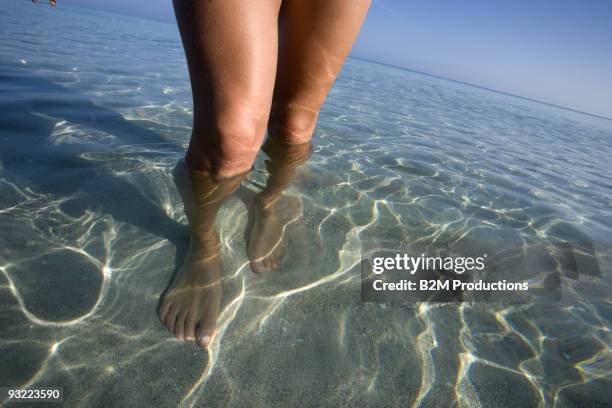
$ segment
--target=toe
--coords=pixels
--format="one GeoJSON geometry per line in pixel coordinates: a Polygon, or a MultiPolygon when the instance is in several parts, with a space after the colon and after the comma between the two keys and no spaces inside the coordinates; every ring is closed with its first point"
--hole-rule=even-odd
{"type": "Polygon", "coordinates": [[[165,322],[165,320],[172,304],[173,303],[169,302],[164,301],[158,310],[158,314],[161,322],[165,322]]]}
{"type": "Polygon", "coordinates": [[[253,261],[251,261],[250,264],[253,272],[258,274],[263,272],[261,262],[253,261]]]}
{"type": "Polygon", "coordinates": [[[203,348],[207,348],[212,342],[213,337],[214,335],[214,331],[212,330],[202,328],[198,330],[197,335],[197,344],[203,348]]]}
{"type": "Polygon", "coordinates": [[[193,313],[190,313],[187,317],[186,321],[185,322],[184,332],[184,336],[186,340],[192,340],[192,341],[196,339],[195,335],[196,327],[196,320],[193,313]]]}
{"type": "Polygon", "coordinates": [[[184,340],[184,333],[186,317],[186,313],[183,312],[178,314],[176,321],[175,329],[174,334],[175,332],[175,337],[180,340],[184,340]]]}
{"type": "Polygon", "coordinates": [[[176,318],[180,309],[177,305],[172,305],[167,313],[167,314],[164,321],[165,326],[167,327],[170,332],[174,333],[175,328],[176,318]]]}
{"type": "Polygon", "coordinates": [[[197,335],[197,342],[201,347],[206,348],[211,344],[215,334],[216,330],[216,315],[212,314],[204,316],[203,320],[201,320],[198,326],[197,335]]]}

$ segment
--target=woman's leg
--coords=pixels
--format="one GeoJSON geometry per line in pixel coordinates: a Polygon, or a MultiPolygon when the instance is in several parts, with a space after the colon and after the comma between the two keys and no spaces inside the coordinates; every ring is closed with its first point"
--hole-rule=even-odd
{"type": "Polygon", "coordinates": [[[278,42],[277,21],[281,0],[230,0],[216,1],[174,0],[175,10],[187,58],[192,88],[194,107],[194,119],[192,136],[186,160],[193,168],[210,172],[213,176],[228,177],[246,171],[250,168],[263,139],[269,114],[276,71],[278,42]]]}
{"type": "Polygon", "coordinates": [[[271,157],[272,168],[283,168],[282,176],[272,174],[255,207],[255,219],[249,241],[249,256],[252,267],[257,272],[277,267],[283,228],[273,203],[289,184],[295,170],[287,171],[287,165],[282,163],[282,158],[295,151],[304,151],[303,147],[310,143],[320,109],[348,54],[363,22],[370,4],[370,0],[284,0],[280,15],[279,58],[275,88],[268,130],[270,137],[286,143],[276,144],[277,157],[271,157]],[[284,145],[285,152],[280,152],[284,145]]]}
{"type": "Polygon", "coordinates": [[[285,0],[281,12],[280,23],[278,68],[271,115],[268,127],[269,133],[279,138],[295,144],[305,143],[311,140],[319,111],[342,66],[350,51],[368,11],[370,0],[285,0]]]}
{"type": "Polygon", "coordinates": [[[259,273],[278,268],[282,249],[282,241],[285,225],[299,216],[299,201],[294,197],[285,197],[284,203],[279,203],[284,190],[288,188],[295,176],[298,167],[307,161],[311,151],[311,143],[292,144],[274,137],[269,137],[265,143],[263,149],[268,158],[265,162],[269,175],[265,188],[258,194],[254,208],[254,218],[251,228],[247,250],[251,268],[254,272],[259,273]],[[283,204],[282,208],[279,204],[283,204]]]}
{"type": "Polygon", "coordinates": [[[241,176],[250,169],[262,142],[268,119],[276,71],[278,34],[277,27],[280,0],[224,0],[220,1],[174,0],[175,11],[187,59],[192,87],[194,110],[193,131],[184,166],[178,165],[175,174],[190,224],[190,247],[184,263],[168,291],[164,295],[159,311],[160,319],[178,339],[195,339],[201,346],[208,346],[214,335],[221,299],[221,290],[218,254],[219,241],[213,226],[216,214],[223,201],[239,186],[241,176]]]}

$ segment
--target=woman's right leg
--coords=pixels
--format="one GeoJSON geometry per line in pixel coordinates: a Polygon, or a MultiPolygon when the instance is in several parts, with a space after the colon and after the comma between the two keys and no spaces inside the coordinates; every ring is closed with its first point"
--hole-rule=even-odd
{"type": "Polygon", "coordinates": [[[187,163],[196,169],[209,172],[216,177],[228,177],[249,170],[262,142],[265,132],[270,109],[277,65],[278,31],[278,16],[281,0],[230,0],[216,1],[174,0],[175,10],[187,58],[192,88],[194,108],[194,118],[192,138],[187,155],[187,163]]]}
{"type": "Polygon", "coordinates": [[[178,339],[194,339],[202,346],[207,347],[214,336],[221,298],[221,288],[218,256],[219,242],[213,226],[217,210],[225,199],[239,186],[240,176],[250,169],[265,134],[271,103],[276,71],[278,34],[277,29],[280,0],[222,0],[216,1],[174,0],[175,11],[187,59],[193,94],[194,114],[193,130],[184,168],[176,170],[177,184],[181,192],[190,224],[190,246],[186,260],[163,299],[159,311],[160,319],[178,339]]]}

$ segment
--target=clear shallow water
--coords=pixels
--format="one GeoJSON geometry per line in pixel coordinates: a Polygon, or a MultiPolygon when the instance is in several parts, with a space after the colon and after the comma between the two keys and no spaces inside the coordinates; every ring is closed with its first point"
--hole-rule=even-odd
{"type": "Polygon", "coordinates": [[[191,344],[175,341],[157,320],[156,305],[185,249],[185,216],[169,172],[184,152],[190,131],[191,100],[184,58],[175,25],[67,7],[52,9],[11,0],[0,12],[0,385],[64,386],[67,405],[115,406],[133,404],[184,405],[324,405],[521,406],[603,406],[610,396],[610,321],[612,122],[401,70],[352,59],[348,61],[321,114],[313,157],[290,192],[301,197],[303,217],[288,229],[283,269],[273,275],[257,276],[249,271],[244,233],[248,215],[244,202],[266,181],[261,157],[251,178],[222,210],[217,223],[222,235],[225,300],[217,340],[207,355],[191,344]],[[406,245],[453,241],[480,248],[492,243],[543,246],[557,242],[593,243],[601,273],[561,279],[562,299],[519,304],[378,305],[359,302],[361,241],[391,238],[406,245]]]}

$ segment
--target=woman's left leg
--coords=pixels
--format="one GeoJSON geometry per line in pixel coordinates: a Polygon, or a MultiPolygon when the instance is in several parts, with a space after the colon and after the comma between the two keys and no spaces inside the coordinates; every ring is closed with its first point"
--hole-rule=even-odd
{"type": "Polygon", "coordinates": [[[290,183],[297,165],[303,163],[303,157],[309,149],[309,144],[313,134],[320,109],[342,66],[354,42],[368,11],[370,0],[284,0],[280,13],[278,66],[271,112],[268,124],[269,139],[264,145],[264,151],[274,151],[268,163],[271,175],[255,206],[255,219],[249,240],[249,256],[253,270],[257,272],[277,267],[283,227],[280,223],[274,204],[282,192],[290,183]],[[286,163],[286,157],[300,155],[300,160],[286,163]]]}
{"type": "Polygon", "coordinates": [[[280,14],[278,67],[272,106],[268,127],[269,134],[291,143],[298,144],[310,142],[320,109],[350,51],[365,18],[370,4],[370,0],[285,0],[280,14]]]}

